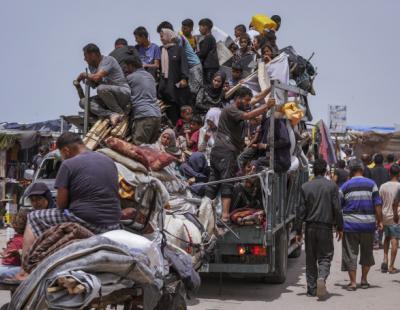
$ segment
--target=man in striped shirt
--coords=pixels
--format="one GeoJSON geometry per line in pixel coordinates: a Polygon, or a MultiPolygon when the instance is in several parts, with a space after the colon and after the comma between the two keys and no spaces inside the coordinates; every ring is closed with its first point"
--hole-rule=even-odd
{"type": "Polygon", "coordinates": [[[362,267],[361,288],[369,288],[369,284],[367,280],[367,276],[371,266],[375,264],[373,254],[373,249],[374,233],[377,225],[379,230],[383,230],[382,219],[382,203],[376,183],[370,179],[363,177],[364,168],[361,161],[354,159],[349,162],[350,173],[352,178],[341,186],[340,192],[340,196],[344,225],[344,234],[342,246],[342,271],[346,271],[349,273],[350,283],[347,288],[350,292],[356,290],[356,281],[357,259],[359,251],[360,253],[360,264],[362,267]]]}

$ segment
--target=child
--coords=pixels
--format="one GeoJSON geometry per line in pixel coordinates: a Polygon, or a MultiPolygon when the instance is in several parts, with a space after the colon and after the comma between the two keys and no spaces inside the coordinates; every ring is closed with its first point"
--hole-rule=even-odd
{"type": "Polygon", "coordinates": [[[257,117],[250,120],[249,121],[247,129],[247,138],[249,142],[248,145],[249,146],[253,145],[260,137],[262,115],[257,116],[257,117]]]}
{"type": "Polygon", "coordinates": [[[190,124],[190,129],[186,130],[185,129],[185,133],[187,144],[187,148],[192,152],[197,152],[198,150],[198,146],[200,130],[203,124],[201,117],[198,115],[194,115],[190,124]]]}
{"type": "Polygon", "coordinates": [[[236,86],[243,78],[243,69],[240,63],[234,62],[232,65],[232,76],[230,80],[229,81],[230,87],[236,86]]]}
{"type": "Polygon", "coordinates": [[[18,213],[14,223],[13,222],[13,227],[16,233],[13,238],[9,240],[6,247],[1,254],[0,275],[0,281],[4,280],[8,278],[13,278],[20,271],[21,267],[21,258],[20,253],[23,247],[23,236],[25,228],[27,221],[27,217],[28,211],[21,209],[18,213]]]}
{"type": "Polygon", "coordinates": [[[251,119],[247,124],[246,133],[246,144],[247,146],[239,156],[238,161],[239,167],[243,170],[245,166],[245,163],[250,161],[256,158],[258,153],[258,148],[257,150],[258,143],[261,139],[261,126],[262,116],[251,119]]]}
{"type": "Polygon", "coordinates": [[[180,110],[180,114],[181,118],[177,121],[175,129],[175,132],[177,136],[184,136],[186,130],[190,130],[190,125],[192,120],[193,114],[193,110],[191,106],[185,105],[186,106],[182,106],[180,110]]]}

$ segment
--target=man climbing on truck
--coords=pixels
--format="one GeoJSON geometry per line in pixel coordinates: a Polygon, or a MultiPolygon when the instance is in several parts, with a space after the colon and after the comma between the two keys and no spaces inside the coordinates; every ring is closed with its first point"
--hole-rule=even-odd
{"type": "MultiPolygon", "coordinates": [[[[87,80],[91,86],[97,88],[97,96],[90,98],[90,112],[101,118],[109,118],[112,124],[115,125],[121,120],[124,115],[130,112],[131,106],[131,97],[130,99],[131,90],[120,66],[114,57],[102,55],[99,48],[95,44],[91,43],[86,45],[83,49],[85,61],[87,62],[91,73],[84,72],[79,74],[76,80],[80,82],[83,80],[87,80]]],[[[80,99],[80,106],[84,109],[85,99],[80,99]]]]}
{"type": "MultiPolygon", "coordinates": [[[[244,145],[244,131],[245,121],[267,112],[271,107],[275,105],[275,101],[270,99],[259,107],[248,112],[244,112],[271,93],[269,88],[253,97],[251,90],[246,87],[241,87],[235,94],[234,103],[222,111],[219,121],[218,130],[213,148],[210,156],[211,170],[209,182],[232,178],[236,175],[238,169],[237,158],[244,145]]],[[[221,185],[209,185],[206,189],[206,196],[211,200],[215,199],[219,189],[221,189],[222,203],[223,207],[222,222],[229,222],[229,213],[233,187],[233,183],[224,183],[221,185]]]]}

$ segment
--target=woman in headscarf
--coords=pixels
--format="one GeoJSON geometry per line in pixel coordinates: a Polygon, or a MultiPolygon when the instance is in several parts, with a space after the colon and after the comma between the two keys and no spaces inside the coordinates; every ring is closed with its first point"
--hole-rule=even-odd
{"type": "Polygon", "coordinates": [[[209,168],[207,160],[204,154],[199,152],[194,152],[189,158],[187,162],[182,164],[179,169],[183,176],[187,178],[187,182],[189,183],[191,192],[199,196],[204,196],[205,191],[205,187],[204,183],[208,181],[209,173],[209,168]]]}
{"type": "Polygon", "coordinates": [[[211,85],[205,87],[200,90],[196,98],[195,112],[203,116],[212,108],[221,108],[225,100],[224,86],[226,79],[226,74],[222,71],[218,71],[214,76],[211,85]]]}
{"type": "Polygon", "coordinates": [[[35,210],[40,210],[54,208],[56,207],[55,203],[50,190],[45,183],[39,182],[35,183],[33,183],[29,189],[27,196],[30,199],[31,205],[34,209],[35,210]]]}
{"type": "Polygon", "coordinates": [[[160,33],[160,38],[163,45],[161,49],[161,76],[158,89],[160,97],[169,107],[167,108],[166,113],[171,122],[175,124],[179,117],[180,113],[180,107],[187,104],[186,99],[189,98],[190,94],[188,86],[189,70],[187,59],[183,49],[176,44],[177,34],[169,29],[162,29],[160,33]]]}
{"type": "Polygon", "coordinates": [[[215,140],[215,136],[217,132],[219,120],[221,112],[221,109],[217,108],[211,108],[207,113],[204,122],[204,126],[200,130],[199,141],[198,145],[199,151],[205,153],[207,159],[209,159],[209,154],[210,156],[211,149],[214,144],[215,140]]]}

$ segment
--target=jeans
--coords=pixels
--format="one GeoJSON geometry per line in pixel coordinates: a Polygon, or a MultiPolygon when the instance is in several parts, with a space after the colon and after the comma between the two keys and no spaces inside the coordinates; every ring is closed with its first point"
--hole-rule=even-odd
{"type": "Polygon", "coordinates": [[[160,135],[161,118],[157,117],[146,117],[144,118],[135,119],[133,123],[132,130],[132,142],[137,145],[146,144],[151,144],[155,143],[158,139],[160,135]]]}
{"type": "Polygon", "coordinates": [[[8,265],[0,265],[0,281],[4,279],[13,277],[19,272],[21,268],[20,266],[8,265]]]}
{"type": "MultiPolygon", "coordinates": [[[[97,87],[97,96],[90,97],[89,102],[89,108],[90,112],[99,117],[108,117],[114,113],[123,114],[128,114],[131,108],[130,93],[130,88],[126,87],[111,85],[102,84],[97,87]]],[[[83,110],[85,106],[85,99],[81,99],[79,103],[80,106],[83,110]]]]}

